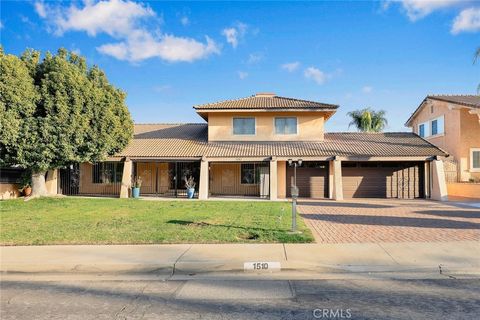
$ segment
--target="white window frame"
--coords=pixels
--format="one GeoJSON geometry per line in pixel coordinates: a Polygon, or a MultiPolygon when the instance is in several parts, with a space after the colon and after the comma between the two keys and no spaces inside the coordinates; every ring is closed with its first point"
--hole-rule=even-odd
{"type": "Polygon", "coordinates": [[[420,126],[423,125],[424,125],[424,136],[421,138],[425,138],[424,139],[430,136],[430,123],[431,122],[427,121],[418,124],[418,134],[420,137],[420,126]]]}
{"type": "Polygon", "coordinates": [[[476,152],[480,152],[480,148],[470,148],[470,172],[480,172],[480,167],[478,168],[474,168],[473,165],[473,153],[476,152]]]}
{"type": "Polygon", "coordinates": [[[298,117],[294,116],[280,116],[278,117],[274,117],[273,120],[273,125],[274,133],[275,135],[284,136],[294,136],[299,134],[299,128],[298,117]],[[295,118],[296,120],[296,132],[294,133],[277,133],[276,130],[276,119],[280,119],[283,118],[295,118]]]}
{"type": "Polygon", "coordinates": [[[437,117],[429,121],[430,130],[429,135],[433,137],[440,136],[444,135],[445,131],[444,115],[441,116],[437,117]],[[435,120],[437,121],[437,132],[436,134],[432,134],[432,125],[435,120]]]}
{"type": "Polygon", "coordinates": [[[242,116],[234,116],[236,117],[232,117],[232,135],[235,136],[255,136],[257,133],[256,121],[256,117],[242,116]],[[253,119],[254,121],[254,133],[252,134],[236,134],[234,130],[234,120],[236,119],[253,119]]]}

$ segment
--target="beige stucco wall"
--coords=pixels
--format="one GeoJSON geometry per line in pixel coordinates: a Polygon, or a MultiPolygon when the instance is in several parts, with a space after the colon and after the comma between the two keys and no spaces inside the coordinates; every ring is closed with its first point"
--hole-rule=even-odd
{"type": "Polygon", "coordinates": [[[211,195],[254,195],[258,193],[260,188],[259,184],[241,184],[241,163],[210,163],[209,186],[211,195]]]}
{"type": "Polygon", "coordinates": [[[215,112],[208,115],[208,135],[209,141],[322,141],[324,137],[324,113],[320,112],[239,112],[219,113],[215,112]],[[256,135],[233,135],[233,117],[255,117],[256,121],[256,135]],[[290,117],[292,116],[297,117],[297,134],[289,135],[276,135],[274,129],[274,117],[290,117]]]}
{"type": "Polygon", "coordinates": [[[277,197],[280,199],[285,199],[286,197],[286,161],[278,161],[277,166],[277,197]]]}
{"type": "Polygon", "coordinates": [[[463,108],[459,105],[435,100],[430,100],[433,104],[433,112],[431,112],[430,105],[426,105],[415,117],[411,123],[413,131],[418,134],[418,125],[438,117],[444,115],[444,133],[437,136],[426,137],[426,140],[447,151],[450,155],[451,159],[458,161],[460,167],[461,179],[465,181],[472,177],[480,177],[480,173],[476,173],[470,172],[470,148],[480,148],[480,123],[477,115],[472,115],[467,112],[471,109],[463,108]]]}
{"type": "Polygon", "coordinates": [[[449,183],[451,184],[447,184],[448,194],[450,196],[456,196],[463,197],[480,199],[480,183],[449,183]]]}
{"type": "Polygon", "coordinates": [[[15,184],[1,183],[0,184],[0,199],[3,200],[11,199],[16,198],[20,196],[20,193],[18,189],[19,186],[15,184]]]}
{"type": "Polygon", "coordinates": [[[89,163],[80,163],[80,173],[79,194],[93,194],[116,195],[120,195],[120,185],[122,184],[116,183],[108,183],[110,184],[102,183],[93,183],[93,177],[92,173],[93,169],[93,165],[89,163]]]}

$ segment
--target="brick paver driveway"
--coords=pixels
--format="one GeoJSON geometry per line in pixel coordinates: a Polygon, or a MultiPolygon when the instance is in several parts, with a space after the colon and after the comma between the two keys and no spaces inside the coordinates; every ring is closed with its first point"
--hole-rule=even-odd
{"type": "Polygon", "coordinates": [[[418,200],[363,199],[359,200],[349,200],[338,202],[326,200],[322,201],[300,200],[298,208],[300,213],[311,230],[318,243],[350,243],[373,242],[432,242],[455,241],[480,241],[480,209],[475,207],[446,204],[434,201],[418,200]]]}

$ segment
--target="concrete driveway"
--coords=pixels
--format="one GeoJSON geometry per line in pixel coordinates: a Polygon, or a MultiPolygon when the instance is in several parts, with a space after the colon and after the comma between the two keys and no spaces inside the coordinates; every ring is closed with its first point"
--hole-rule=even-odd
{"type": "Polygon", "coordinates": [[[298,208],[306,223],[311,228],[317,243],[365,243],[394,242],[436,242],[459,241],[480,241],[480,211],[478,207],[450,202],[446,203],[422,200],[368,199],[358,199],[335,202],[330,200],[300,200],[298,208]]]}

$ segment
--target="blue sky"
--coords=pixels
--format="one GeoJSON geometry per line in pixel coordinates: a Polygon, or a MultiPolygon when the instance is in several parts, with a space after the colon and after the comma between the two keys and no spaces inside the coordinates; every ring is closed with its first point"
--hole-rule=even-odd
{"type": "Polygon", "coordinates": [[[389,121],[388,131],[405,131],[404,122],[427,94],[474,94],[480,79],[480,64],[473,65],[473,54],[480,45],[480,2],[446,0],[436,1],[411,0],[399,1],[365,2],[179,2],[104,0],[106,1],[44,2],[1,1],[1,43],[7,53],[19,54],[28,47],[44,51],[56,51],[60,46],[76,51],[87,58],[88,63],[99,65],[114,84],[128,93],[127,103],[135,122],[202,122],[192,109],[192,105],[248,96],[261,91],[274,92],[279,95],[336,104],[340,105],[339,112],[327,122],[327,131],[347,131],[349,121],[346,112],[366,106],[386,110],[389,121]]]}

